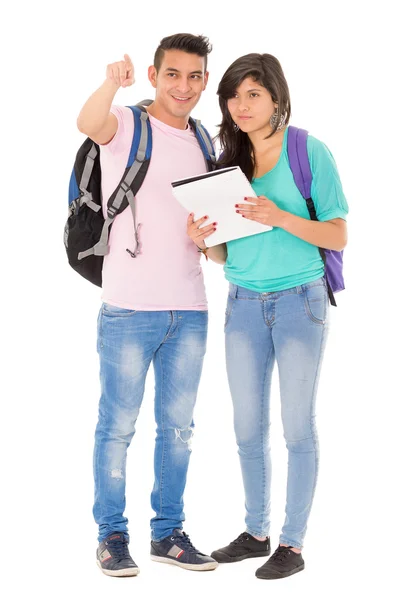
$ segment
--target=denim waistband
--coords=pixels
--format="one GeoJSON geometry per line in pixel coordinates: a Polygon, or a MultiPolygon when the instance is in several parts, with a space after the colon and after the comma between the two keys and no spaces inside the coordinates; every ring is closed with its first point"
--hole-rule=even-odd
{"type": "Polygon", "coordinates": [[[322,286],[326,288],[326,281],[324,276],[316,280],[284,290],[273,292],[257,292],[229,282],[229,294],[231,298],[250,299],[261,299],[266,298],[275,300],[280,297],[292,294],[302,294],[307,289],[318,286],[322,286]]]}

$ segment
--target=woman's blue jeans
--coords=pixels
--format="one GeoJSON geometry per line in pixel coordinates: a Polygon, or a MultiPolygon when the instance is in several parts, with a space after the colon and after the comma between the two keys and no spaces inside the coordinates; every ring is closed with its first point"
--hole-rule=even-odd
{"type": "Polygon", "coordinates": [[[279,292],[259,293],[231,284],[227,304],[225,327],[227,369],[234,410],[234,425],[244,484],[246,503],[246,528],[249,533],[256,536],[268,536],[270,527],[270,501],[271,467],[269,444],[269,403],[272,372],[275,359],[279,372],[282,420],[288,455],[288,477],[285,521],[279,542],[298,548],[302,547],[317,481],[319,448],[315,422],[315,404],[322,359],[327,337],[329,303],[325,280],[321,278],[310,283],[279,292]]]}

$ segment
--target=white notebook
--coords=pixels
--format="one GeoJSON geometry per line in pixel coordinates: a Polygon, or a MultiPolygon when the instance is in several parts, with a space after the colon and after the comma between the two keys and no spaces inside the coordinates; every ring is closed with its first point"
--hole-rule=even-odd
{"type": "Polygon", "coordinates": [[[249,204],[244,201],[244,197],[257,197],[246,177],[238,166],[206,173],[198,176],[175,181],[171,183],[173,194],[182,206],[195,215],[195,221],[208,214],[208,218],[205,222],[203,227],[217,221],[217,231],[210,235],[205,241],[208,247],[232,240],[272,230],[271,226],[261,224],[252,220],[244,219],[241,215],[236,213],[236,204],[249,204]]]}

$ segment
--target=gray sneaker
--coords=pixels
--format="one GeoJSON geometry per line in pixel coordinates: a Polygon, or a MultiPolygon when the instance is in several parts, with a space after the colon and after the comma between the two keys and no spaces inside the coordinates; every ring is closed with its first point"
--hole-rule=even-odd
{"type": "Polygon", "coordinates": [[[128,548],[129,536],[122,532],[114,532],[102,541],[97,548],[97,564],[104,574],[116,577],[122,577],[135,576],[139,573],[139,569],[131,557],[128,548]]]}
{"type": "Polygon", "coordinates": [[[157,542],[151,541],[151,560],[175,565],[185,569],[197,571],[207,571],[216,569],[219,565],[214,559],[198,551],[192,544],[188,535],[179,529],[175,529],[171,535],[157,542]]]}

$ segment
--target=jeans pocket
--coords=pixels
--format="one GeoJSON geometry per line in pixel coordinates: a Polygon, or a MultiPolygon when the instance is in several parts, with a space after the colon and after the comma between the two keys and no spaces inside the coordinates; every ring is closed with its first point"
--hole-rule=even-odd
{"type": "Polygon", "coordinates": [[[305,289],[304,294],[305,311],[310,320],[316,324],[325,325],[327,320],[328,308],[328,294],[325,285],[316,285],[305,289]]]}
{"type": "Polygon", "coordinates": [[[117,317],[127,317],[132,315],[139,311],[135,310],[127,309],[104,303],[103,302],[102,311],[104,316],[117,317]]]}

